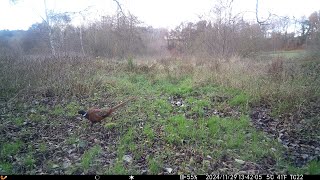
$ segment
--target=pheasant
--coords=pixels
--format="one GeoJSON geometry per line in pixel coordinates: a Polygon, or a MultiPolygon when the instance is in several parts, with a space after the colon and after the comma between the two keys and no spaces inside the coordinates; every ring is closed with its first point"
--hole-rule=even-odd
{"type": "Polygon", "coordinates": [[[131,100],[136,99],[136,97],[133,97],[109,109],[105,109],[95,108],[96,107],[91,108],[87,111],[83,110],[79,110],[78,113],[79,114],[80,114],[91,122],[91,126],[95,123],[100,122],[107,117],[111,116],[112,113],[117,109],[123,106],[131,100]]]}

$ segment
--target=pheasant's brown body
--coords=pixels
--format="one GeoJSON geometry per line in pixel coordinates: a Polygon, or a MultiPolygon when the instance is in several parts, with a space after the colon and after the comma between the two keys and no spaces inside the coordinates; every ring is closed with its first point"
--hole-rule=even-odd
{"type": "Polygon", "coordinates": [[[81,111],[79,111],[79,114],[81,114],[85,117],[93,124],[101,121],[107,117],[108,117],[117,109],[123,106],[129,101],[136,98],[131,98],[126,101],[119,104],[109,109],[108,109],[90,108],[87,112],[81,111]]]}

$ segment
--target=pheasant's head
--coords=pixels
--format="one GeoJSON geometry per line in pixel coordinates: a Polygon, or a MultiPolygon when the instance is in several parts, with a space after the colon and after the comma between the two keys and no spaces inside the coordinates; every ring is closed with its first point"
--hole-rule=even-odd
{"type": "Polygon", "coordinates": [[[79,110],[78,113],[79,115],[80,113],[83,117],[88,118],[88,116],[87,112],[83,110],[79,110]]]}

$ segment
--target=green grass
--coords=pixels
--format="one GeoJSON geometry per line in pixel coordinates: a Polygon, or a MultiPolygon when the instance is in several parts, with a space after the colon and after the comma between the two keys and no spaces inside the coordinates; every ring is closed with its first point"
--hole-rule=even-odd
{"type": "Polygon", "coordinates": [[[75,135],[72,135],[66,139],[66,143],[70,145],[75,144],[78,142],[79,142],[79,138],[75,135]]]}
{"type": "Polygon", "coordinates": [[[287,112],[291,109],[293,108],[291,103],[290,103],[286,101],[281,101],[275,105],[272,109],[271,114],[273,116],[277,116],[282,114],[280,113],[287,112]]]}
{"type": "Polygon", "coordinates": [[[209,101],[205,100],[191,100],[192,104],[191,105],[191,111],[192,113],[196,113],[199,117],[203,117],[205,113],[204,109],[205,107],[209,107],[209,101]]]}
{"type": "Polygon", "coordinates": [[[149,156],[148,159],[148,167],[150,171],[150,174],[156,175],[161,172],[163,165],[161,160],[157,157],[149,156]]]}
{"type": "Polygon", "coordinates": [[[300,174],[315,175],[319,175],[320,173],[320,162],[316,160],[314,160],[310,162],[306,165],[302,167],[298,168],[294,166],[290,165],[288,168],[289,175],[290,174],[300,174]]]}
{"type": "Polygon", "coordinates": [[[129,71],[133,71],[135,69],[135,65],[132,58],[128,58],[127,61],[127,68],[129,71]]]}
{"type": "Polygon", "coordinates": [[[120,141],[119,147],[117,153],[118,151],[118,158],[120,159],[128,152],[134,153],[136,149],[136,146],[134,142],[134,130],[133,128],[129,128],[128,130],[123,136],[120,141]]]}
{"type": "Polygon", "coordinates": [[[248,106],[248,102],[250,102],[250,100],[248,96],[246,94],[242,93],[240,94],[239,94],[233,97],[229,102],[230,105],[233,106],[239,106],[243,109],[246,109],[248,106]]]}
{"type": "Polygon", "coordinates": [[[37,114],[31,114],[28,116],[31,121],[38,122],[45,121],[46,119],[45,115],[37,114]]]}
{"type": "Polygon", "coordinates": [[[13,168],[12,163],[5,162],[1,162],[0,165],[0,173],[3,174],[12,174],[13,172],[13,168]]]}
{"type": "Polygon", "coordinates": [[[64,115],[65,111],[63,107],[59,104],[58,105],[57,104],[51,112],[50,110],[50,114],[56,116],[60,116],[64,115]]]}
{"type": "Polygon", "coordinates": [[[24,122],[24,119],[22,117],[18,117],[14,119],[13,118],[13,122],[18,126],[22,126],[24,122]]]}
{"type": "Polygon", "coordinates": [[[171,82],[165,79],[161,79],[156,85],[157,85],[157,89],[162,92],[164,92],[174,96],[175,95],[186,95],[191,93],[193,89],[192,84],[192,79],[188,77],[186,77],[181,80],[182,81],[172,82],[171,82]]]}
{"type": "MultiPolygon", "coordinates": [[[[264,64],[259,64],[262,70],[256,68],[254,72],[248,71],[255,63],[249,65],[242,62],[221,64],[221,69],[216,70],[209,67],[199,67],[197,76],[192,72],[187,71],[183,72],[178,65],[174,71],[166,68],[152,71],[141,68],[132,58],[123,64],[115,67],[116,71],[110,72],[104,62],[94,67],[89,66],[81,70],[83,74],[83,82],[69,80],[59,91],[72,95],[61,96],[64,101],[54,106],[47,106],[41,105],[34,107],[36,112],[23,114],[18,117],[8,116],[13,124],[20,127],[17,137],[27,137],[37,133],[31,128],[24,128],[23,123],[26,117],[44,127],[48,125],[62,127],[54,134],[65,138],[58,142],[44,142],[37,139],[29,143],[29,147],[22,150],[23,145],[22,141],[5,142],[0,145],[0,164],[1,172],[12,172],[16,169],[9,163],[9,157],[18,154],[21,158],[27,174],[36,170],[36,153],[44,153],[54,147],[59,151],[68,151],[70,147],[75,149],[71,155],[64,155],[73,162],[69,169],[63,169],[60,163],[53,159],[44,161],[44,171],[61,170],[62,172],[73,173],[79,171],[87,173],[96,172],[103,172],[107,174],[140,174],[140,167],[146,167],[149,174],[160,174],[165,167],[175,168],[179,166],[179,173],[186,174],[204,174],[209,171],[219,173],[218,169],[209,169],[216,163],[224,161],[220,158],[240,159],[247,162],[259,164],[263,158],[268,157],[276,161],[273,168],[278,171],[285,169],[294,174],[299,173],[319,174],[319,162],[312,162],[303,168],[299,168],[289,165],[283,158],[284,150],[276,140],[267,138],[265,134],[252,127],[248,116],[249,112],[249,105],[265,97],[273,106],[273,116],[291,110],[291,100],[303,96],[303,91],[298,88],[304,84],[300,79],[294,82],[287,79],[281,79],[277,81],[271,81],[265,70],[268,66],[264,64]],[[106,121],[90,129],[87,123],[79,123],[75,119],[78,110],[83,107],[124,100],[130,96],[140,97],[115,113],[112,123],[106,121]],[[240,110],[242,115],[238,118],[228,115],[224,118],[215,115],[209,116],[212,109],[222,112],[231,109],[236,111],[240,110]],[[177,96],[183,100],[184,106],[172,106],[169,99],[177,96]],[[106,165],[99,155],[104,150],[112,155],[106,165]],[[108,131],[113,139],[103,139],[99,133],[108,131]],[[127,163],[122,159],[126,155],[132,156],[132,163],[127,163]],[[93,145],[88,137],[97,139],[102,143],[93,145]],[[69,135],[63,134],[67,128],[75,134],[69,135]],[[136,162],[142,158],[146,158],[138,166],[136,162]],[[80,94],[82,98],[73,97],[80,94]],[[73,155],[80,157],[74,160],[73,155]],[[57,147],[51,144],[59,143],[57,147]],[[213,157],[208,160],[207,156],[213,157]]],[[[242,167],[241,163],[230,162],[230,169],[242,167]]],[[[80,69],[69,72],[71,77],[77,79],[74,75],[80,69]]],[[[22,114],[23,108],[19,107],[17,111],[22,114]]]]}
{"type": "Polygon", "coordinates": [[[117,162],[110,168],[108,170],[106,173],[106,174],[115,175],[122,175],[126,173],[127,171],[123,165],[119,160],[118,162],[117,162]]]}
{"type": "Polygon", "coordinates": [[[17,142],[13,142],[9,143],[7,142],[3,144],[2,143],[1,152],[1,157],[5,157],[17,154],[20,150],[23,144],[22,141],[15,141],[17,142]]]}
{"type": "Polygon", "coordinates": [[[168,119],[168,121],[165,129],[166,137],[167,142],[173,144],[179,145],[181,143],[185,140],[190,140],[192,135],[190,132],[192,131],[193,126],[193,122],[180,115],[176,116],[174,116],[168,119]]]}
{"type": "Polygon", "coordinates": [[[47,151],[48,148],[47,145],[43,142],[39,144],[39,151],[41,152],[43,152],[47,151]]]}
{"type": "MultiPolygon", "coordinates": [[[[67,105],[65,109],[66,115],[69,117],[74,117],[77,113],[79,110],[80,109],[81,109],[78,103],[74,102],[72,102],[68,104],[67,105]]],[[[58,111],[53,113],[53,114],[58,115],[60,113],[61,113],[62,110],[58,108],[59,109],[55,109],[55,111],[58,111]]]]}
{"type": "Polygon", "coordinates": [[[99,155],[101,151],[101,147],[99,145],[95,145],[95,146],[86,151],[85,152],[82,156],[81,159],[81,163],[83,170],[87,172],[94,161],[94,158],[99,155]]]}
{"type": "Polygon", "coordinates": [[[149,141],[153,141],[155,136],[154,132],[150,124],[149,124],[145,125],[145,127],[143,128],[143,132],[147,137],[149,141]]]}
{"type": "Polygon", "coordinates": [[[39,105],[38,107],[37,105],[37,110],[41,113],[47,113],[48,109],[46,106],[39,105]]]}
{"type": "MultiPolygon", "coordinates": [[[[192,78],[186,77],[182,77],[179,81],[176,77],[174,81],[160,78],[155,82],[153,90],[157,90],[154,95],[168,97],[177,95],[182,96],[191,108],[181,107],[174,110],[166,99],[162,98],[157,98],[151,104],[151,108],[149,102],[144,104],[141,108],[147,112],[151,112],[148,116],[152,116],[152,112],[157,112],[160,116],[152,120],[155,124],[145,126],[142,131],[148,141],[154,137],[153,127],[164,126],[164,134],[161,134],[161,138],[167,142],[170,146],[177,147],[182,147],[187,149],[194,148],[195,143],[198,151],[209,154],[213,157],[220,158],[224,153],[226,149],[231,150],[226,153],[230,156],[247,161],[259,162],[263,157],[271,157],[277,161],[281,161],[281,146],[274,140],[267,139],[264,134],[253,129],[250,125],[249,118],[245,115],[237,119],[228,117],[224,118],[213,117],[208,119],[203,119],[204,107],[213,107],[210,101],[210,97],[220,96],[225,97],[231,97],[224,101],[216,104],[216,108],[225,108],[228,104],[232,107],[240,107],[242,111],[247,115],[248,105],[252,100],[248,94],[242,91],[237,89],[221,87],[214,85],[207,85],[200,87],[193,87],[192,78]],[[198,118],[193,120],[186,119],[181,110],[185,110],[189,113],[194,113],[198,114],[198,118]],[[271,149],[276,147],[277,151],[273,152],[271,149]]],[[[139,143],[135,145],[130,145],[134,136],[130,128],[123,138],[120,144],[131,152],[136,153],[144,143],[139,143]],[[129,143],[124,146],[125,142],[129,143]],[[132,137],[128,137],[129,133],[132,137]]],[[[159,163],[151,158],[148,161],[150,174],[158,173],[160,167],[159,163]]],[[[147,79],[139,74],[137,78],[132,78],[131,82],[138,83],[148,84],[149,93],[152,91],[147,79]]],[[[165,150],[156,156],[161,159],[167,155],[165,150]]],[[[199,172],[205,172],[206,166],[199,168],[199,172]]],[[[135,93],[139,93],[139,89],[135,88],[135,93]]],[[[124,155],[124,148],[120,154],[124,155]]],[[[187,166],[189,162],[182,163],[187,166]]],[[[133,83],[132,88],[136,86],[133,83]]]]}
{"type": "Polygon", "coordinates": [[[156,99],[154,103],[153,103],[156,110],[160,115],[164,115],[170,113],[172,110],[172,106],[165,100],[161,99],[157,99],[157,101],[156,99]]]}
{"type": "Polygon", "coordinates": [[[104,126],[106,129],[112,129],[117,127],[117,123],[113,123],[112,122],[108,123],[105,123],[104,126]]]}
{"type": "Polygon", "coordinates": [[[298,58],[302,58],[306,54],[305,50],[294,50],[290,51],[275,51],[263,53],[272,57],[280,57],[289,59],[298,58]]]}
{"type": "Polygon", "coordinates": [[[273,140],[274,141],[269,141],[266,139],[264,134],[253,129],[251,127],[249,124],[249,120],[247,116],[243,116],[238,120],[226,118],[222,119],[217,118],[211,119],[211,123],[209,120],[209,128],[211,133],[215,137],[219,138],[225,142],[223,146],[228,149],[241,149],[241,151],[238,155],[242,156],[244,159],[248,159],[254,161],[255,161],[262,157],[271,153],[271,147],[279,147],[279,144],[273,140]]]}
{"type": "Polygon", "coordinates": [[[31,169],[34,168],[34,167],[36,160],[35,160],[33,155],[30,153],[28,154],[27,155],[24,159],[23,162],[24,160],[24,164],[27,168],[31,169]]]}
{"type": "Polygon", "coordinates": [[[308,164],[307,169],[308,174],[313,175],[319,175],[320,173],[320,162],[318,161],[312,161],[308,164]]]}

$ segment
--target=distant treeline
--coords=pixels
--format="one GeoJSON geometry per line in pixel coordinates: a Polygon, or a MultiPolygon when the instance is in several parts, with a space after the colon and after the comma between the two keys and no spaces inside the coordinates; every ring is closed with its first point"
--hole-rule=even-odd
{"type": "Polygon", "coordinates": [[[202,20],[195,23],[182,23],[173,30],[159,29],[148,26],[143,26],[141,22],[133,14],[125,15],[103,16],[100,20],[88,23],[79,27],[75,27],[70,23],[70,19],[65,16],[52,16],[51,25],[45,22],[34,24],[26,31],[18,30],[11,31],[5,30],[0,31],[0,54],[7,56],[36,55],[75,56],[98,56],[110,58],[120,58],[138,56],[184,55],[226,57],[234,55],[238,55],[246,57],[261,51],[288,50],[306,48],[314,52],[320,52],[320,11],[312,13],[308,18],[302,18],[298,21],[295,21],[298,31],[289,33],[288,31],[291,21],[287,18],[278,18],[272,19],[267,25],[262,25],[255,22],[248,22],[237,16],[225,16],[218,10],[214,17],[210,20],[202,20]]]}

